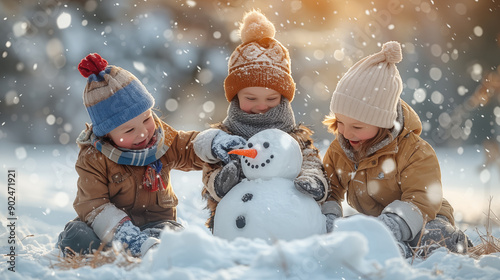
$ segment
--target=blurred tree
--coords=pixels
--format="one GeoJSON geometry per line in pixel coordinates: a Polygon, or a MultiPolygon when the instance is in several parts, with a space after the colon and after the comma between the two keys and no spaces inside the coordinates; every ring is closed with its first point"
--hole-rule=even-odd
{"type": "MultiPolygon", "coordinates": [[[[48,0],[36,1],[0,1],[0,111],[0,140],[37,144],[73,144],[84,123],[89,120],[81,99],[85,81],[75,68],[87,53],[98,52],[112,64],[118,65],[134,73],[155,96],[157,106],[172,125],[180,129],[205,129],[208,124],[224,120],[228,104],[223,95],[223,81],[227,74],[227,59],[240,42],[237,31],[244,12],[256,8],[265,13],[276,25],[276,38],[289,49],[292,60],[292,74],[297,84],[297,94],[293,104],[297,120],[313,127],[317,141],[328,143],[332,137],[320,123],[327,113],[330,96],[342,74],[360,58],[377,51],[384,42],[395,39],[403,44],[403,61],[398,65],[405,85],[402,97],[414,107],[424,123],[424,137],[434,145],[480,144],[484,138],[498,134],[498,124],[490,117],[499,105],[495,102],[473,107],[465,114],[455,114],[478,95],[475,90],[500,64],[498,53],[500,8],[497,0],[469,1],[392,0],[388,1],[278,0],[197,1],[193,0],[123,0],[113,1],[79,0],[68,1],[48,0]]],[[[489,95],[497,96],[490,90],[489,95]]]]}

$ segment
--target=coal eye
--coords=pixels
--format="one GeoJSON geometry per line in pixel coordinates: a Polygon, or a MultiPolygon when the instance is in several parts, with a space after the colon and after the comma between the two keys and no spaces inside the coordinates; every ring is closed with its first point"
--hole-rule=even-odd
{"type": "Polygon", "coordinates": [[[264,142],[263,145],[264,148],[267,148],[271,145],[267,142],[264,142]]]}
{"type": "Polygon", "coordinates": [[[253,144],[252,143],[248,143],[248,148],[252,148],[253,146],[253,144]]]}

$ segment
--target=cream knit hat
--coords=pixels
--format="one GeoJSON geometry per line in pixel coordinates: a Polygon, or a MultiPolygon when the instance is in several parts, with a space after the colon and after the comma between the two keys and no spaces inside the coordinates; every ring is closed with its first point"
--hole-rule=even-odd
{"type": "Polygon", "coordinates": [[[352,66],[340,80],[332,97],[330,105],[330,111],[334,114],[341,114],[346,116],[368,124],[384,128],[393,128],[397,115],[397,106],[403,86],[399,72],[395,64],[402,60],[402,53],[400,43],[393,41],[384,44],[381,51],[372,55],[365,57],[352,66]]]}

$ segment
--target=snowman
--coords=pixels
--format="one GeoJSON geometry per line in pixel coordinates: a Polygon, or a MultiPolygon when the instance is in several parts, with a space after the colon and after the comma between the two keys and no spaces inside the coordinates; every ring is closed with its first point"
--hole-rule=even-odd
{"type": "Polygon", "coordinates": [[[313,198],[298,191],[295,187],[293,181],[301,171],[302,161],[302,153],[297,141],[288,134],[278,129],[267,129],[256,134],[247,141],[247,148],[230,151],[230,153],[241,155],[242,170],[246,178],[230,190],[220,201],[215,212],[213,234],[217,236],[228,240],[232,240],[238,237],[253,238],[259,238],[271,243],[279,239],[286,240],[300,239],[316,234],[326,233],[325,217],[321,212],[319,205],[313,198]]]}

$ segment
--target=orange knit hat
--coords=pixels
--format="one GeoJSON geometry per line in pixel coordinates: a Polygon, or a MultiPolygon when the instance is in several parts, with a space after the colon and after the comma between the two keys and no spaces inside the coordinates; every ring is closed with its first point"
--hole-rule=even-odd
{"type": "Polygon", "coordinates": [[[240,90],[247,87],[264,87],[272,89],[278,92],[285,97],[291,102],[293,100],[295,91],[295,84],[291,74],[291,63],[288,51],[280,42],[274,39],[275,33],[274,25],[259,11],[254,10],[245,14],[240,30],[240,35],[242,42],[231,55],[228,65],[228,75],[225,80],[224,85],[226,97],[229,102],[233,99],[240,90]]]}

